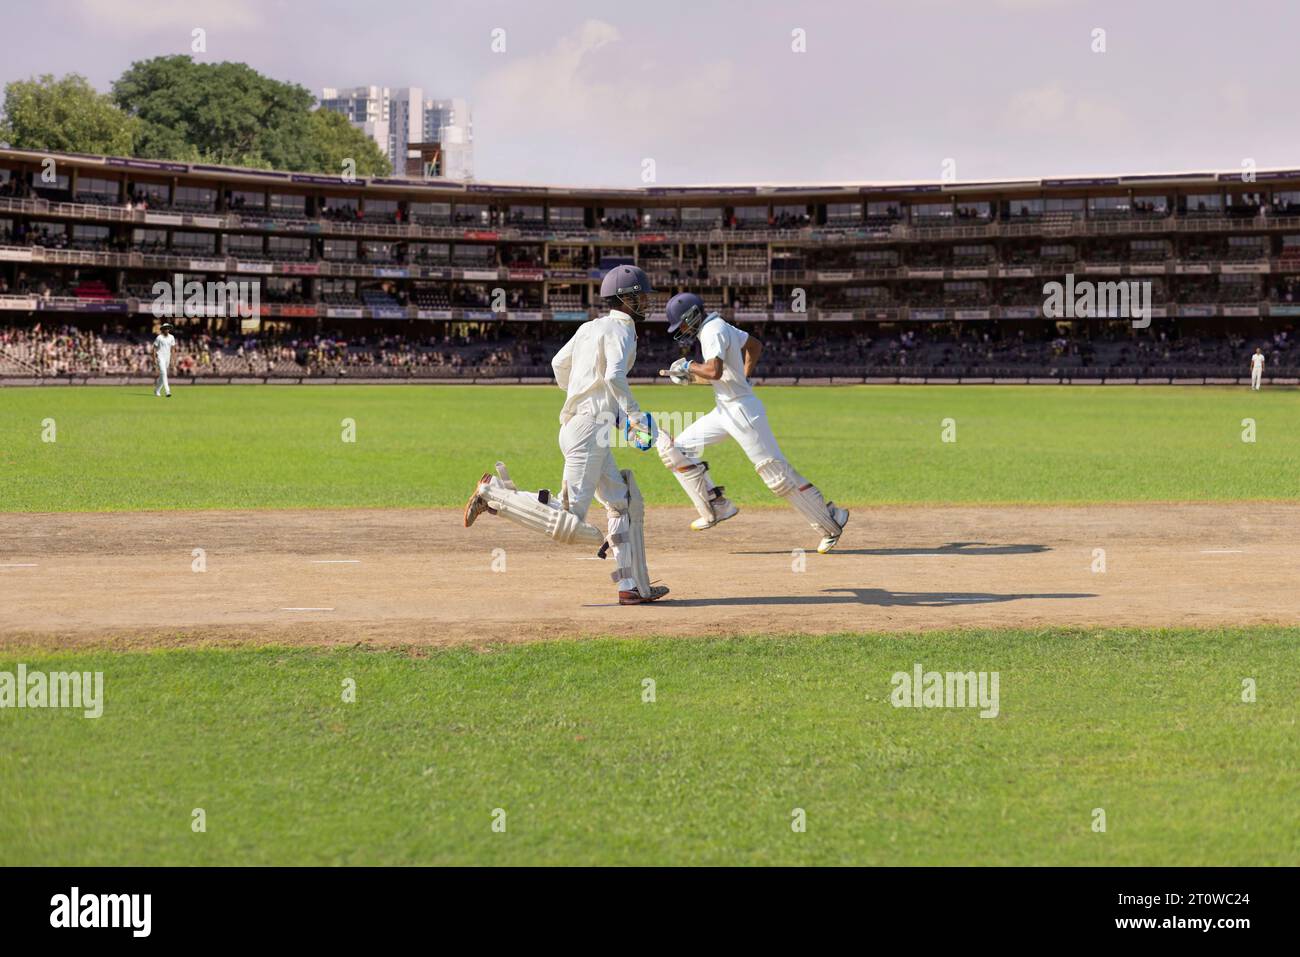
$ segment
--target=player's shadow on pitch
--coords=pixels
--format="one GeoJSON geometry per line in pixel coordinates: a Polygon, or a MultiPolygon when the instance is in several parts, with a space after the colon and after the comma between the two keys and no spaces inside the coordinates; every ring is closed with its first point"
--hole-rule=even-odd
{"type": "MultiPolygon", "coordinates": [[[[831,555],[907,556],[948,555],[977,556],[997,556],[1041,553],[1051,550],[1049,546],[1038,544],[1007,544],[1001,545],[978,542],[953,542],[937,547],[917,547],[848,549],[837,547],[831,555]]],[[[789,555],[791,550],[776,551],[738,551],[731,554],[746,555],[789,555]]]]}
{"type": "Polygon", "coordinates": [[[1016,593],[1012,594],[935,592],[896,592],[875,588],[832,588],[815,595],[772,596],[688,599],[665,599],[662,604],[670,604],[676,607],[801,605],[852,604],[883,607],[911,606],[918,607],[945,607],[973,604],[989,604],[1032,599],[1083,599],[1099,597],[1090,593],[1016,593]]]}

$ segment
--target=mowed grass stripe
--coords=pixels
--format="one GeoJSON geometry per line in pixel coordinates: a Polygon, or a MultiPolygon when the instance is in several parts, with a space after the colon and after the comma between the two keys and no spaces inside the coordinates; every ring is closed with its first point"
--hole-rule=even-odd
{"type": "MultiPolygon", "coordinates": [[[[563,462],[556,443],[562,392],[544,387],[394,386],[283,387],[179,386],[172,402],[157,401],[147,387],[9,388],[0,393],[0,511],[461,506],[481,472],[503,458],[522,488],[558,487],[563,462]],[[344,442],[345,420],[355,421],[355,442],[344,442]],[[51,418],[57,441],[41,441],[51,418]]],[[[1166,500],[1293,500],[1300,497],[1300,391],[1191,387],[934,387],[760,388],[784,452],[799,470],[841,503],[1083,503],[1166,500]],[[945,419],[954,420],[956,442],[941,441],[945,419]],[[1254,442],[1244,442],[1245,419],[1253,420],[1254,442]]],[[[706,450],[716,478],[744,506],[777,504],[734,442],[706,450]]],[[[656,454],[618,449],[619,466],[634,468],[649,504],[687,504],[656,454]]],[[[700,415],[713,406],[710,389],[662,386],[637,389],[642,404],[651,411],[700,415]]]]}
{"type": "Polygon", "coordinates": [[[607,640],[409,653],[272,649],[0,654],[0,668],[104,671],[106,700],[99,720],[64,711],[0,711],[0,843],[7,864],[523,864],[566,863],[1295,865],[1300,862],[1300,762],[1294,745],[1300,698],[1300,628],[1243,630],[954,632],[916,636],[607,640]],[[1000,714],[891,706],[891,676],[920,662],[927,671],[998,671],[1000,714]],[[807,812],[807,833],[791,831],[793,809],[807,812]],[[189,828],[195,807],[206,811],[206,834],[189,828]],[[490,829],[495,808],[506,811],[506,833],[490,829]],[[1106,833],[1091,829],[1097,807],[1106,814],[1106,833]],[[356,702],[341,700],[346,679],[355,680],[356,702]],[[645,678],[654,680],[654,703],[645,702],[645,678]],[[1248,677],[1258,700],[1241,700],[1248,677]]]}

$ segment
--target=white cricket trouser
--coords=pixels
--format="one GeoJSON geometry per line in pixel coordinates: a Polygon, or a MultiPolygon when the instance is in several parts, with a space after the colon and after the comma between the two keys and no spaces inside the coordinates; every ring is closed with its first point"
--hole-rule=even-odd
{"type": "Polygon", "coordinates": [[[714,410],[702,416],[675,438],[675,444],[689,456],[697,458],[704,447],[720,442],[730,437],[735,439],[756,467],[771,459],[786,461],[772,430],[764,406],[756,396],[741,399],[720,401],[714,410]]]}
{"type": "Polygon", "coordinates": [[[157,362],[159,374],[156,385],[155,394],[165,392],[170,395],[170,390],[168,381],[167,366],[166,362],[160,360],[157,362]]]}
{"type": "Polygon", "coordinates": [[[1262,370],[1252,370],[1251,380],[1252,382],[1252,389],[1259,390],[1261,385],[1262,370]]]}
{"type": "MultiPolygon", "coordinates": [[[[613,430],[610,418],[600,419],[588,413],[579,413],[562,426],[559,433],[559,446],[565,458],[563,477],[567,489],[569,510],[583,522],[593,499],[598,499],[607,509],[607,532],[618,569],[632,566],[624,544],[630,524],[627,512],[628,488],[613,459],[613,430]]],[[[635,590],[637,586],[633,578],[618,579],[619,590],[635,590]]]]}

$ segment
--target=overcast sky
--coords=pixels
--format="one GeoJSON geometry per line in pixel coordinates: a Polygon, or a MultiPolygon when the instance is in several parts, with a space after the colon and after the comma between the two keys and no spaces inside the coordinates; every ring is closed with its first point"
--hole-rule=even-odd
{"type": "Polygon", "coordinates": [[[645,158],[654,159],[658,184],[939,179],[945,158],[954,160],[957,179],[1238,167],[1246,157],[1263,166],[1300,166],[1299,0],[875,0],[820,2],[661,0],[651,3],[520,0],[190,0],[43,0],[5,6],[0,80],[78,71],[102,90],[133,60],[189,50],[192,28],[207,30],[207,60],[241,60],[274,77],[308,86],[419,85],[432,97],[465,96],[474,110],[477,179],[484,181],[638,186],[645,158]],[[505,52],[492,52],[492,32],[504,29],[505,52]],[[802,30],[807,52],[792,51],[794,30],[802,30]],[[1104,30],[1105,52],[1093,52],[1095,29],[1104,30]]]}

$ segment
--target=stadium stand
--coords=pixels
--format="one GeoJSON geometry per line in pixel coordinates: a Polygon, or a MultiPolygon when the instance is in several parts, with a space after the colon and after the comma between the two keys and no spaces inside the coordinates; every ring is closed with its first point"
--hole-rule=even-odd
{"type": "MultiPolygon", "coordinates": [[[[773,379],[964,378],[1239,379],[1256,344],[1265,347],[1271,377],[1295,377],[1298,363],[1291,344],[1300,307],[1300,170],[1192,173],[987,183],[847,184],[842,186],[596,189],[344,179],[106,157],[60,156],[58,183],[41,180],[43,154],[0,148],[0,375],[6,378],[147,375],[156,283],[256,283],[260,301],[248,316],[223,305],[176,317],[182,373],[196,376],[548,377],[549,358],[580,321],[599,312],[598,279],[613,264],[637,261],[656,282],[655,310],[684,288],[768,343],[760,372],[773,379]],[[1153,309],[1149,327],[1118,315],[1044,317],[1044,283],[1074,281],[1150,283],[1153,309]]],[[[639,368],[651,372],[678,352],[653,314],[640,333],[639,368]]]]}

